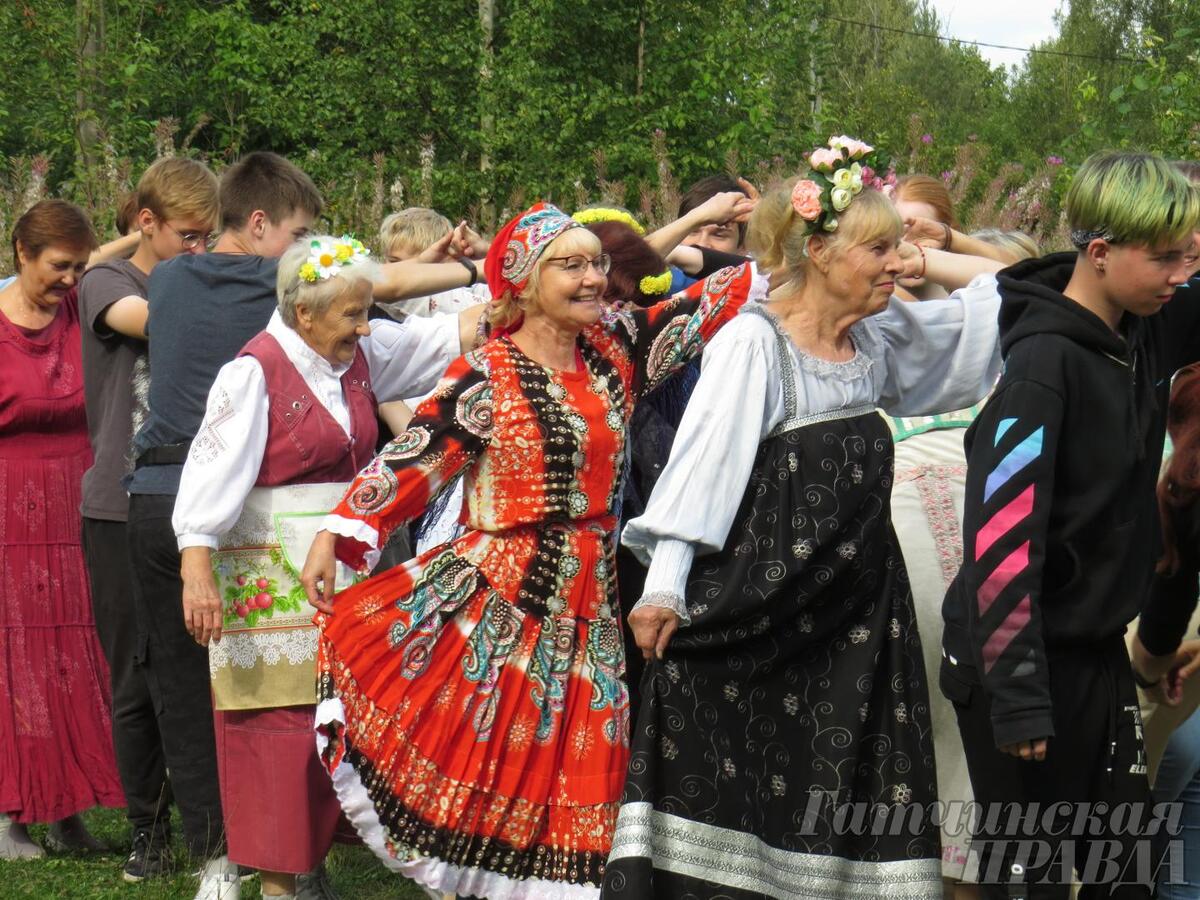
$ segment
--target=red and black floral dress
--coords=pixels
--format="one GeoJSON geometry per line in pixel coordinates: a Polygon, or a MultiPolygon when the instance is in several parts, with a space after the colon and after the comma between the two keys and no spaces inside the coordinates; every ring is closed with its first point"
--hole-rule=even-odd
{"type": "Polygon", "coordinates": [[[464,469],[466,534],[337,595],[333,617],[318,617],[322,630],[318,723],[324,758],[345,809],[368,844],[390,866],[436,890],[493,898],[595,897],[599,891],[628,760],[627,692],[616,594],[614,541],[629,419],[637,399],[693,357],[753,293],[765,295],[765,282],[746,266],[723,270],[678,296],[648,309],[611,312],[579,335],[576,372],[550,370],[532,361],[504,336],[457,360],[404,432],[358,475],[326,526],[338,533],[338,557],[355,567],[397,527],[418,515],[464,469]]]}

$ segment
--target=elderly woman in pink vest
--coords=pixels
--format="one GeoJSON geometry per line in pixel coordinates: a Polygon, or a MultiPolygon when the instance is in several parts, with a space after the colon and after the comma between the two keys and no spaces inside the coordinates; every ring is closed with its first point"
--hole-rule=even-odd
{"type": "MultiPolygon", "coordinates": [[[[218,375],[209,394],[206,416],[184,467],[173,523],[183,557],[184,617],[193,636],[210,651],[220,783],[230,862],[260,869],[264,897],[332,897],[321,867],[340,817],[340,806],[317,757],[313,735],[317,636],[298,576],[315,531],[356,473],[373,458],[377,439],[376,404],[428,392],[461,351],[459,315],[367,323],[377,265],[358,241],[321,236],[303,239],[280,258],[277,280],[278,307],[267,326],[218,375]]],[[[239,887],[234,877],[218,900],[237,900],[239,887]]]]}

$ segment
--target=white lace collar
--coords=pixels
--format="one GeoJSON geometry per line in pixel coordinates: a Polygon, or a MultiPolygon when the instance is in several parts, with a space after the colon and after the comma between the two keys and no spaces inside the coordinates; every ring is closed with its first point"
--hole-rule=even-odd
{"type": "Polygon", "coordinates": [[[854,323],[850,328],[849,335],[855,353],[848,361],[833,361],[809,353],[796,346],[774,314],[762,305],[753,309],[760,313],[770,322],[778,337],[803,371],[821,378],[830,378],[847,382],[857,381],[869,375],[873,366],[871,341],[868,329],[863,320],[854,323]]]}
{"type": "Polygon", "coordinates": [[[303,366],[338,380],[349,369],[350,364],[332,364],[310,347],[296,331],[283,323],[277,308],[269,320],[266,331],[279,342],[290,361],[299,369],[303,366]]]}

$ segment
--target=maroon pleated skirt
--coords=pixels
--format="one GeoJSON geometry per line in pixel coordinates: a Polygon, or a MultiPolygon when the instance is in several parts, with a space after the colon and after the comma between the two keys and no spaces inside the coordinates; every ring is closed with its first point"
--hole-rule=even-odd
{"type": "MultiPolygon", "coordinates": [[[[111,733],[111,703],[108,667],[97,638],[80,539],[80,485],[92,458],[84,431],[49,438],[17,434],[0,422],[0,744],[0,811],[23,823],[55,821],[95,806],[120,807],[126,805],[117,773],[111,733]]],[[[17,364],[10,361],[0,364],[1,380],[14,374],[3,366],[17,364]]]]}

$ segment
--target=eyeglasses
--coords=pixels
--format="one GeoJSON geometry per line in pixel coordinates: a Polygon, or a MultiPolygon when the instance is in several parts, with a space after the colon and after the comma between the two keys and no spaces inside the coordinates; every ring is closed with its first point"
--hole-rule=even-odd
{"type": "Polygon", "coordinates": [[[164,219],[161,219],[162,224],[178,236],[184,249],[189,250],[193,249],[201,245],[208,245],[212,237],[212,233],[188,232],[181,232],[164,219]]]}
{"type": "Polygon", "coordinates": [[[611,257],[606,253],[601,253],[597,257],[590,259],[580,255],[550,258],[546,261],[560,263],[559,268],[567,275],[577,280],[582,280],[590,267],[594,268],[599,275],[607,276],[611,267],[611,257]]]}

